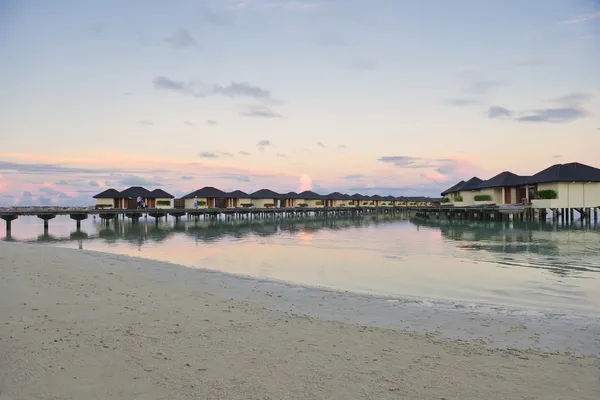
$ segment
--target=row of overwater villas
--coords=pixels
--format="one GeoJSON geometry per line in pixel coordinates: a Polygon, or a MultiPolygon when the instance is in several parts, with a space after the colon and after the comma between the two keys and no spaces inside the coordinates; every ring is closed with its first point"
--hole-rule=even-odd
{"type": "Polygon", "coordinates": [[[589,208],[600,207],[600,169],[579,163],[556,164],[530,176],[517,175],[507,170],[487,180],[474,177],[466,181],[462,181],[442,192],[442,204],[451,204],[455,206],[467,206],[496,204],[500,205],[511,204],[531,204],[533,208],[557,209],[562,208],[589,208]]]}
{"type": "Polygon", "coordinates": [[[383,196],[376,195],[370,196],[358,194],[348,195],[337,192],[326,195],[322,195],[311,191],[306,191],[299,193],[292,192],[281,194],[268,189],[262,189],[249,194],[239,190],[229,192],[225,192],[213,187],[204,187],[188,194],[178,199],[161,189],[149,190],[140,186],[134,186],[119,192],[115,189],[108,189],[94,196],[97,202],[96,207],[107,209],[135,209],[137,205],[137,199],[142,198],[146,203],[148,208],[183,208],[187,209],[202,208],[285,208],[305,207],[309,208],[332,207],[385,207],[434,206],[440,204],[440,200],[426,197],[405,197],[383,196]]]}

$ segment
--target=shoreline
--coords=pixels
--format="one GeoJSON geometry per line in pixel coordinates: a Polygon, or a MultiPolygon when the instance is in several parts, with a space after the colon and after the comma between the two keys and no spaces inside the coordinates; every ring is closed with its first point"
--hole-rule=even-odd
{"type": "MultiPolygon", "coordinates": [[[[437,325],[441,334],[459,313],[441,310],[436,303],[428,308],[418,303],[389,301],[372,296],[302,286],[114,254],[37,245],[0,243],[0,399],[51,398],[200,398],[221,399],[310,398],[317,399],[350,398],[498,399],[545,398],[596,399],[600,394],[600,358],[526,348],[493,349],[485,340],[475,338],[453,339],[440,334],[415,331],[409,327],[437,325]],[[384,321],[393,317],[394,326],[385,326],[384,321]]],[[[482,317],[472,310],[462,310],[467,322],[495,321],[496,316],[482,317]]],[[[489,329],[505,324],[506,320],[497,320],[489,329]]],[[[599,331],[589,333],[592,339],[600,340],[599,331]]],[[[576,333],[584,327],[571,326],[576,333]]]]}

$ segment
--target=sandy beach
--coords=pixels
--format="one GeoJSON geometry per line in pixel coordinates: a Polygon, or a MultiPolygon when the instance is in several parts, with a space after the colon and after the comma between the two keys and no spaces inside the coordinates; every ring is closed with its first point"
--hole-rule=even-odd
{"type": "MultiPolygon", "coordinates": [[[[598,357],[581,357],[529,349],[491,349],[476,341],[454,341],[434,335],[324,319],[266,307],[258,301],[228,298],[206,288],[207,284],[226,286],[230,277],[170,264],[107,254],[32,245],[0,243],[0,399],[373,399],[503,399],[600,399],[600,362],[598,357]]],[[[256,292],[257,298],[273,295],[256,292]]]]}

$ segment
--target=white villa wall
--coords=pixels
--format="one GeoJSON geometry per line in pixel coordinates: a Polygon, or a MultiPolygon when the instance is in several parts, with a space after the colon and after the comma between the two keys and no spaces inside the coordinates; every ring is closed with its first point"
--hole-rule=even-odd
{"type": "Polygon", "coordinates": [[[333,207],[340,207],[345,206],[346,208],[351,200],[330,200],[332,208],[333,207]]]}
{"type": "MultiPolygon", "coordinates": [[[[186,198],[184,203],[184,207],[187,209],[194,209],[194,202],[196,199],[192,198],[186,198]]],[[[199,203],[203,202],[206,204],[202,205],[197,206],[199,207],[197,208],[202,209],[208,208],[208,202],[207,198],[199,198],[196,200],[198,200],[199,203]]]]}
{"type": "Polygon", "coordinates": [[[172,199],[164,198],[157,198],[156,201],[156,208],[159,209],[168,209],[172,208],[173,203],[172,199]],[[165,201],[169,201],[169,205],[159,205],[159,200],[160,202],[165,201]]]}
{"type": "Polygon", "coordinates": [[[97,199],[96,199],[98,207],[99,206],[111,206],[111,208],[114,207],[115,198],[99,198],[97,199]]]}
{"type": "MultiPolygon", "coordinates": [[[[497,191],[493,188],[483,188],[485,189],[480,189],[479,192],[475,193],[473,196],[473,204],[476,205],[499,204],[500,204],[496,198],[496,195],[497,191]],[[479,201],[475,201],[474,197],[480,195],[487,195],[491,197],[491,200],[479,201]]],[[[500,198],[502,194],[501,188],[500,191],[500,198]]]]}
{"type": "Polygon", "coordinates": [[[600,207],[600,183],[593,182],[591,183],[573,182],[575,183],[553,183],[537,184],[537,191],[550,190],[554,190],[557,194],[557,199],[546,199],[532,200],[532,206],[535,208],[577,208],[600,207]]]}
{"type": "Polygon", "coordinates": [[[266,199],[257,198],[253,199],[249,199],[251,200],[247,202],[254,204],[253,208],[266,208],[265,204],[273,204],[277,205],[277,199],[270,198],[266,199]]]}
{"type": "Polygon", "coordinates": [[[308,208],[317,208],[324,207],[324,200],[303,199],[302,199],[298,199],[296,203],[297,204],[299,204],[306,203],[308,208]]]}

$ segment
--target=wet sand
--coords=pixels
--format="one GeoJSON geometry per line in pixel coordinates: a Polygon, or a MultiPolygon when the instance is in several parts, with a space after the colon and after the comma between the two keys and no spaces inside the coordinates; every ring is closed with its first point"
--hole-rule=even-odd
{"type": "MultiPolygon", "coordinates": [[[[0,243],[0,399],[197,399],[405,399],[600,399],[600,362],[598,357],[579,357],[530,349],[492,349],[477,340],[463,341],[444,339],[437,335],[333,320],[267,308],[259,301],[222,296],[223,291],[206,287],[206,281],[223,286],[231,285],[236,278],[153,261],[106,254],[32,245],[0,243]]],[[[256,298],[274,296],[265,292],[256,292],[256,298]]]]}

